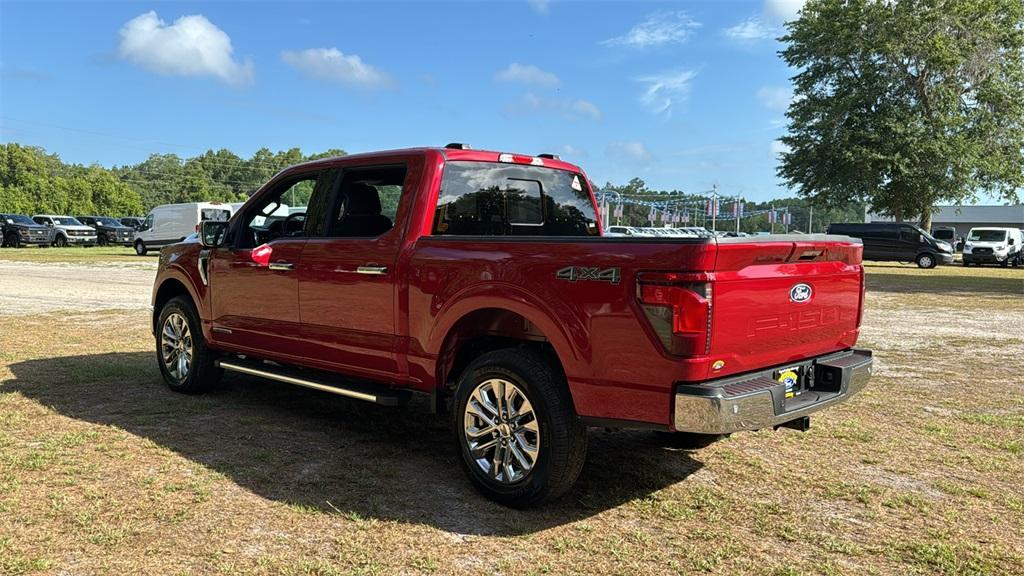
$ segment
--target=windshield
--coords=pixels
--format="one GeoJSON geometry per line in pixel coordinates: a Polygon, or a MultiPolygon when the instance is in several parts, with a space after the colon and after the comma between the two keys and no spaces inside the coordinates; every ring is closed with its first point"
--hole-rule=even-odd
{"type": "Polygon", "coordinates": [[[22,215],[5,215],[4,217],[5,221],[9,224],[14,224],[35,225],[36,223],[26,216],[22,215]]]}
{"type": "Polygon", "coordinates": [[[121,223],[114,218],[106,217],[97,217],[96,219],[97,223],[103,225],[111,227],[120,227],[121,223]]]}
{"type": "Polygon", "coordinates": [[[991,242],[1003,242],[1006,237],[1006,231],[1002,230],[971,230],[969,238],[970,241],[991,242]]]}
{"type": "Polygon", "coordinates": [[[65,216],[58,217],[52,217],[53,222],[57,225],[70,226],[82,226],[81,222],[74,218],[65,216]]]}

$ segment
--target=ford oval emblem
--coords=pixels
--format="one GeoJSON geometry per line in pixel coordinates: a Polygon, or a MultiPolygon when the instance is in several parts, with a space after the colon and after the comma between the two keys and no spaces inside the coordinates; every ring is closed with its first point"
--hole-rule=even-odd
{"type": "Polygon", "coordinates": [[[804,303],[810,301],[812,294],[812,289],[810,285],[804,283],[800,283],[793,286],[790,291],[790,301],[797,303],[804,303]]]}

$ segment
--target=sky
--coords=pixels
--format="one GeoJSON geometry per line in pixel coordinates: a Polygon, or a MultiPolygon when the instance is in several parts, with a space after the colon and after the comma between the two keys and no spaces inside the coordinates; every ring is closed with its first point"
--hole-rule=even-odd
{"type": "Polygon", "coordinates": [[[622,183],[639,176],[652,188],[704,193],[717,183],[721,192],[755,201],[794,195],[774,176],[793,73],[777,55],[783,22],[796,16],[800,0],[673,2],[600,2],[527,0],[498,2],[73,2],[1,2],[0,10],[0,141],[41,146],[70,162],[111,166],[141,162],[151,153],[197,154],[224,147],[246,157],[263,146],[276,150],[300,147],[306,154],[336,147],[352,152],[464,142],[475,148],[533,154],[554,153],[581,166],[595,183],[622,183]]]}

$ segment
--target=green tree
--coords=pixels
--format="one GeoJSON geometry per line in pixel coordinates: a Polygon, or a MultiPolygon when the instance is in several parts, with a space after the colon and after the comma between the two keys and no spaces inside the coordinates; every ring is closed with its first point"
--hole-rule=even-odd
{"type": "Polygon", "coordinates": [[[789,132],[782,140],[790,149],[782,154],[778,174],[802,196],[819,206],[845,206],[854,201],[870,202],[874,210],[894,216],[898,220],[920,217],[923,225],[930,226],[931,212],[936,203],[970,201],[983,191],[1015,202],[1024,183],[1024,4],[1019,0],[808,0],[797,20],[789,23],[782,57],[795,70],[795,96],[788,110],[789,132]]]}

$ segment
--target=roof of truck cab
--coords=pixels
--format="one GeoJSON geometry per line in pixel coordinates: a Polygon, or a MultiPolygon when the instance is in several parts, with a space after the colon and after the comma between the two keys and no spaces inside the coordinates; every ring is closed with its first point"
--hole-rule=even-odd
{"type": "Polygon", "coordinates": [[[467,161],[500,162],[499,157],[503,154],[509,154],[534,158],[538,158],[544,167],[579,172],[583,172],[579,166],[559,159],[541,158],[537,155],[523,154],[517,152],[467,149],[456,149],[437,147],[413,147],[415,148],[395,149],[343,155],[318,159],[298,164],[285,169],[288,170],[300,166],[332,165],[342,162],[357,161],[370,158],[393,157],[416,155],[438,154],[449,161],[467,161]]]}

